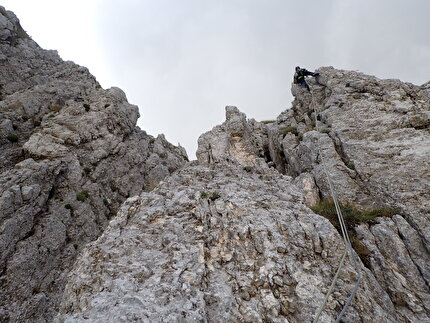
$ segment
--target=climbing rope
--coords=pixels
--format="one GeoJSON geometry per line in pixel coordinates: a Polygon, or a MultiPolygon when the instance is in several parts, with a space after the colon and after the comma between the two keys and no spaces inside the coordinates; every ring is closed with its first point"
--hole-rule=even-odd
{"type": "MultiPolygon", "coordinates": [[[[341,258],[335,275],[322,303],[317,312],[313,322],[317,323],[322,313],[338,279],[339,274],[344,264],[345,257],[349,251],[353,264],[358,275],[357,281],[352,291],[336,319],[336,323],[338,323],[345,313],[355,296],[362,279],[361,269],[353,252],[350,240],[344,220],[338,201],[336,192],[329,173],[326,166],[324,157],[319,144],[320,139],[318,136],[317,145],[317,152],[320,157],[324,172],[326,176],[332,198],[334,203],[338,218],[345,246],[344,252],[341,258]]],[[[311,92],[312,99],[311,106],[312,104],[315,120],[315,126],[317,131],[319,132],[319,127],[317,118],[318,114],[317,107],[315,103],[313,93],[311,92]]]]}

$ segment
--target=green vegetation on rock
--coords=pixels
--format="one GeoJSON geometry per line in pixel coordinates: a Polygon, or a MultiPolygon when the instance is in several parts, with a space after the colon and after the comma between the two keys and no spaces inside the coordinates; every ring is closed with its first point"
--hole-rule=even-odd
{"type": "MultiPolygon", "coordinates": [[[[380,209],[376,209],[369,211],[361,211],[351,206],[339,204],[340,206],[346,227],[350,238],[351,244],[354,249],[360,257],[364,264],[369,267],[370,263],[370,252],[362,243],[358,238],[354,230],[355,226],[364,223],[371,225],[376,223],[376,217],[391,217],[400,212],[397,210],[388,208],[380,209]]],[[[328,219],[341,235],[342,234],[334,202],[331,200],[324,200],[317,205],[310,208],[316,213],[328,219]]]]}
{"type": "Polygon", "coordinates": [[[7,139],[11,142],[18,142],[19,139],[17,135],[15,134],[11,134],[7,136],[7,139]]]}
{"type": "Polygon", "coordinates": [[[296,137],[298,134],[298,132],[296,127],[295,127],[290,126],[283,128],[279,130],[279,134],[283,136],[284,138],[286,134],[291,133],[295,135],[296,137]]]}
{"type": "Polygon", "coordinates": [[[210,193],[203,191],[200,192],[200,197],[203,199],[209,199],[213,201],[221,197],[220,193],[218,192],[214,192],[210,193]]]}
{"type": "Polygon", "coordinates": [[[349,162],[347,165],[348,168],[352,170],[355,170],[355,166],[353,162],[349,162]]]}
{"type": "Polygon", "coordinates": [[[253,169],[253,167],[251,166],[243,166],[242,169],[247,172],[251,172],[253,169]]]}
{"type": "Polygon", "coordinates": [[[277,121],[275,120],[264,120],[260,122],[264,124],[269,124],[274,123],[277,121]]]}
{"type": "Polygon", "coordinates": [[[83,202],[89,197],[89,193],[87,191],[83,191],[79,193],[78,193],[76,197],[78,201],[83,202]]]}

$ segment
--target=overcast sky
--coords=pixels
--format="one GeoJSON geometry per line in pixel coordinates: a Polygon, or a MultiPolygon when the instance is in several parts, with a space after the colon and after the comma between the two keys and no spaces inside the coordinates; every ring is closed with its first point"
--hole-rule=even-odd
{"type": "Polygon", "coordinates": [[[68,1],[48,0],[0,0],[0,4],[15,12],[24,28],[40,46],[46,49],[57,49],[61,57],[89,68],[105,89],[115,85],[124,90],[130,102],[139,106],[141,116],[137,124],[153,136],[163,132],[171,143],[184,145],[190,158],[194,160],[198,136],[224,121],[224,106],[235,105],[250,118],[261,120],[275,119],[280,112],[291,106],[291,82],[296,64],[312,70],[321,66],[332,66],[343,69],[356,70],[382,78],[396,78],[419,85],[430,80],[430,0],[310,0],[306,1],[286,0],[81,0],[68,1]]]}

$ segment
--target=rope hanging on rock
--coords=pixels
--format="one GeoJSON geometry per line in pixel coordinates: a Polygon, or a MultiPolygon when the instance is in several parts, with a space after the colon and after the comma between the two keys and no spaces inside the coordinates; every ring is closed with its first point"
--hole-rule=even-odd
{"type": "MultiPolygon", "coordinates": [[[[320,148],[319,142],[320,138],[318,136],[317,145],[317,152],[320,157],[324,172],[326,176],[332,198],[335,205],[336,211],[341,229],[343,238],[345,244],[345,248],[334,277],[329,289],[326,294],[323,302],[317,312],[313,322],[317,323],[326,305],[327,301],[333,290],[338,278],[340,271],[344,264],[345,257],[349,251],[353,264],[358,275],[357,281],[352,291],[336,319],[336,323],[338,323],[343,316],[350,305],[357,291],[362,279],[361,269],[356,259],[351,245],[350,240],[344,220],[338,201],[336,192],[329,173],[326,166],[324,156],[320,148]]],[[[311,92],[312,99],[311,106],[312,104],[315,120],[315,126],[317,131],[319,132],[319,127],[317,117],[317,108],[314,99],[313,93],[311,92]]]]}

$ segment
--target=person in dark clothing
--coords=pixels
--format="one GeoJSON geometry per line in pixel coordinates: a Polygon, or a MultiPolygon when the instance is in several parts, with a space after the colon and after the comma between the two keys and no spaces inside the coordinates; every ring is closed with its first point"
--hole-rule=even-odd
{"type": "Polygon", "coordinates": [[[305,76],[313,76],[315,77],[319,75],[319,73],[314,73],[307,70],[298,66],[295,69],[294,79],[294,83],[299,84],[307,88],[308,91],[310,91],[310,88],[305,79],[305,76]]]}

